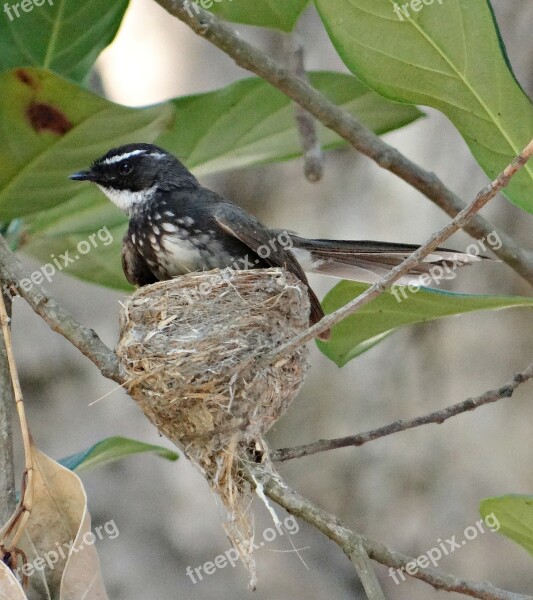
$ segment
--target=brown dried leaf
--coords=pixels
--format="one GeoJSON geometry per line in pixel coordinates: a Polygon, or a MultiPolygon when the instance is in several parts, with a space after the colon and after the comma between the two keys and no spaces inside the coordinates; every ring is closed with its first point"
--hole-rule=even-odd
{"type": "Polygon", "coordinates": [[[107,600],[100,571],[100,566],[94,543],[94,536],[91,532],[91,520],[87,508],[87,498],[81,481],[78,476],[33,447],[33,455],[35,470],[34,506],[20,545],[27,557],[30,584],[27,592],[29,600],[55,599],[64,600],[107,600]]]}

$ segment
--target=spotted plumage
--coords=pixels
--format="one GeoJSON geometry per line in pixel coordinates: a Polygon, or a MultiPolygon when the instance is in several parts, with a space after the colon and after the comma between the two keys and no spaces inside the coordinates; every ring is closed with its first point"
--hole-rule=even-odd
{"type": "MultiPolygon", "coordinates": [[[[191,272],[221,268],[258,268],[281,266],[291,271],[307,285],[311,304],[311,322],[317,322],[324,315],[320,303],[309,285],[304,270],[360,281],[375,281],[418,247],[410,245],[377,242],[306,239],[282,230],[269,229],[241,208],[212,191],[204,188],[177,158],[159,147],[149,144],[130,144],[112,150],[94,162],[90,169],[72,175],[71,179],[92,181],[120,208],[129,216],[129,227],[123,242],[122,264],[127,280],[134,285],[141,286],[191,272]]],[[[439,248],[411,272],[407,282],[427,274],[432,265],[446,266],[452,275],[454,269],[475,260],[471,256],[439,248]]]]}

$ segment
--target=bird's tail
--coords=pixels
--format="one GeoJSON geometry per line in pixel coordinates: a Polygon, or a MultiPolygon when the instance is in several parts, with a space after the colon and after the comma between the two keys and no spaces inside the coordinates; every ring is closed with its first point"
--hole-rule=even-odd
{"type": "MultiPolygon", "coordinates": [[[[347,241],[341,240],[307,239],[291,234],[293,245],[291,250],[305,271],[318,273],[361,282],[374,283],[396,266],[419,247],[415,245],[367,241],[347,241]]],[[[438,248],[425,258],[423,263],[419,264],[396,283],[405,285],[417,283],[431,288],[431,282],[437,285],[443,279],[453,279],[457,269],[486,258],[446,249],[438,248]]]]}

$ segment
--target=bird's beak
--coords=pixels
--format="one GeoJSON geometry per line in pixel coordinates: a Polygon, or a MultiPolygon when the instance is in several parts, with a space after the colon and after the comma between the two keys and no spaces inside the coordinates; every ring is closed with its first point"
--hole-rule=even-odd
{"type": "Polygon", "coordinates": [[[91,171],[79,171],[69,176],[69,179],[76,181],[90,181],[92,180],[92,176],[91,171]]]}

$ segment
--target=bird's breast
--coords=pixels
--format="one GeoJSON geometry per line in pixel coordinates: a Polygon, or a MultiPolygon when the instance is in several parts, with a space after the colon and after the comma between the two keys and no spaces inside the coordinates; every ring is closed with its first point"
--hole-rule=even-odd
{"type": "Polygon", "coordinates": [[[174,217],[165,221],[165,215],[156,214],[150,218],[145,218],[134,223],[132,229],[131,240],[149,267],[159,280],[164,280],[191,272],[221,268],[231,266],[235,259],[227,250],[214,230],[204,229],[190,216],[174,217]]]}

